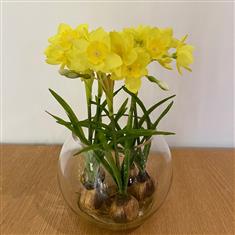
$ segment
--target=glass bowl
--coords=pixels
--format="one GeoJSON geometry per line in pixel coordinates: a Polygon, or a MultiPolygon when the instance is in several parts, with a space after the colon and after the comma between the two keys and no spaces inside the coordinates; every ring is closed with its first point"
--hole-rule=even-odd
{"type": "Polygon", "coordinates": [[[90,163],[89,167],[96,172],[99,177],[96,179],[96,183],[94,187],[88,184],[84,184],[85,178],[87,177],[84,172],[87,162],[88,156],[84,153],[74,156],[74,154],[84,147],[82,145],[77,139],[71,136],[64,143],[59,157],[58,172],[58,178],[60,189],[67,204],[79,217],[106,229],[117,230],[123,230],[132,229],[139,226],[148,218],[160,208],[164,201],[170,189],[172,180],[172,160],[170,151],[168,145],[162,136],[156,136],[151,139],[151,151],[147,163],[146,171],[149,179],[151,179],[149,187],[148,183],[148,195],[143,199],[138,193],[142,190],[144,185],[135,181],[137,177],[136,169],[132,169],[130,172],[128,191],[129,197],[133,199],[131,206],[127,205],[125,209],[130,211],[135,211],[136,217],[131,215],[128,221],[117,220],[112,215],[112,211],[117,210],[119,201],[117,202],[114,207],[113,198],[116,193],[115,188],[115,184],[110,174],[99,165],[97,169],[97,162],[90,163]],[[137,208],[133,207],[137,201],[137,208]]]}

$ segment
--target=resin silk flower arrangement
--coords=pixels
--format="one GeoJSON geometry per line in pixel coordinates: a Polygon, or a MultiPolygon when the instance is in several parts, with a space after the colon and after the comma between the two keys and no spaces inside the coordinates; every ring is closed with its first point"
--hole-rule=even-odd
{"type": "Polygon", "coordinates": [[[176,39],[171,28],[160,28],[141,25],[137,27],[125,28],[121,31],[106,32],[102,27],[90,31],[87,24],[83,24],[74,29],[66,24],[60,24],[56,35],[48,39],[50,44],[45,51],[47,63],[60,66],[59,73],[63,76],[72,79],[80,78],[84,84],[87,103],[87,116],[86,120],[80,120],[66,101],[54,91],[50,89],[51,93],[63,108],[68,116],[68,121],[49,113],[57,122],[70,130],[76,140],[83,146],[73,153],[73,157],[77,157],[85,161],[80,180],[82,187],[79,192],[77,203],[79,208],[88,214],[105,215],[109,219],[117,223],[125,223],[133,221],[140,215],[139,211],[143,205],[151,206],[151,197],[155,191],[157,186],[146,168],[151,147],[151,140],[154,135],[170,135],[175,133],[158,129],[158,125],[173,105],[172,100],[154,121],[149,115],[176,95],[169,96],[147,108],[138,94],[142,81],[146,80],[156,85],[163,90],[168,90],[168,85],[163,81],[156,78],[148,73],[148,64],[154,63],[172,71],[172,63],[175,62],[178,72],[182,75],[182,68],[191,71],[190,66],[193,62],[193,46],[186,44],[187,35],[180,39],[176,39]],[[114,99],[122,93],[126,93],[127,97],[119,107],[114,107],[114,99]],[[115,91],[115,83],[119,80],[123,81],[123,86],[115,91]],[[112,183],[105,182],[108,176],[112,178],[112,183]],[[94,91],[94,82],[97,83],[97,91],[94,91]]]}

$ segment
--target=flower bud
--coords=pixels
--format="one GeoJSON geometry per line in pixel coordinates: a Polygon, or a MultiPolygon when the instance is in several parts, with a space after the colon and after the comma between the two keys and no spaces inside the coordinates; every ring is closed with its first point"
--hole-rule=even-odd
{"type": "Polygon", "coordinates": [[[163,81],[159,80],[158,81],[158,86],[162,89],[166,91],[169,90],[169,87],[167,83],[163,81]]]}
{"type": "Polygon", "coordinates": [[[66,76],[67,78],[71,78],[72,79],[80,77],[80,74],[77,73],[73,71],[65,69],[60,69],[59,72],[62,76],[66,76]]]}
{"type": "Polygon", "coordinates": [[[150,82],[156,83],[161,89],[166,91],[169,90],[169,87],[166,82],[159,80],[152,76],[146,76],[150,82]]]}

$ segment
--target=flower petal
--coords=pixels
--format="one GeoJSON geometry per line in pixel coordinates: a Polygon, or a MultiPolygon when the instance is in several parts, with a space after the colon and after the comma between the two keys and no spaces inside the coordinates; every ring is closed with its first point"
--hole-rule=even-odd
{"type": "Polygon", "coordinates": [[[68,24],[62,23],[58,26],[58,33],[63,33],[63,32],[72,30],[72,29],[68,24]]]}
{"type": "Polygon", "coordinates": [[[114,53],[110,53],[106,58],[105,62],[106,68],[107,69],[109,70],[112,69],[116,68],[122,65],[122,62],[121,57],[114,53]]]}
{"type": "Polygon", "coordinates": [[[73,45],[74,45],[75,50],[76,50],[80,52],[85,52],[89,44],[87,40],[83,39],[77,39],[79,40],[75,40],[73,45]]]}
{"type": "Polygon", "coordinates": [[[137,93],[141,86],[141,78],[126,78],[125,81],[125,85],[127,89],[133,93],[137,93]]]}
{"type": "Polygon", "coordinates": [[[134,63],[134,62],[137,58],[137,54],[135,50],[134,49],[130,51],[131,52],[127,54],[124,59],[125,59],[125,63],[126,65],[130,65],[130,64],[134,63]]]}

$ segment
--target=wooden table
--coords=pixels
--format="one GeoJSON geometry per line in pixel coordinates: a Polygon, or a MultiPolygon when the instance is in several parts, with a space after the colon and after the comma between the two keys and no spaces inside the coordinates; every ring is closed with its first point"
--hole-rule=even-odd
{"type": "Polygon", "coordinates": [[[120,231],[116,233],[97,228],[80,220],[67,206],[64,202],[58,188],[56,175],[58,154],[59,156],[60,146],[30,145],[1,145],[1,183],[2,187],[1,194],[1,215],[0,222],[2,234],[20,234],[24,235],[39,234],[45,234],[49,235],[58,234],[78,234],[82,235],[91,234],[97,235],[118,234],[152,235],[163,234],[195,234],[199,235],[206,234],[217,235],[228,234],[234,234],[234,182],[235,150],[229,149],[195,149],[189,148],[173,149],[174,171],[174,176],[172,188],[164,204],[157,213],[136,230],[121,233],[120,231]]]}

